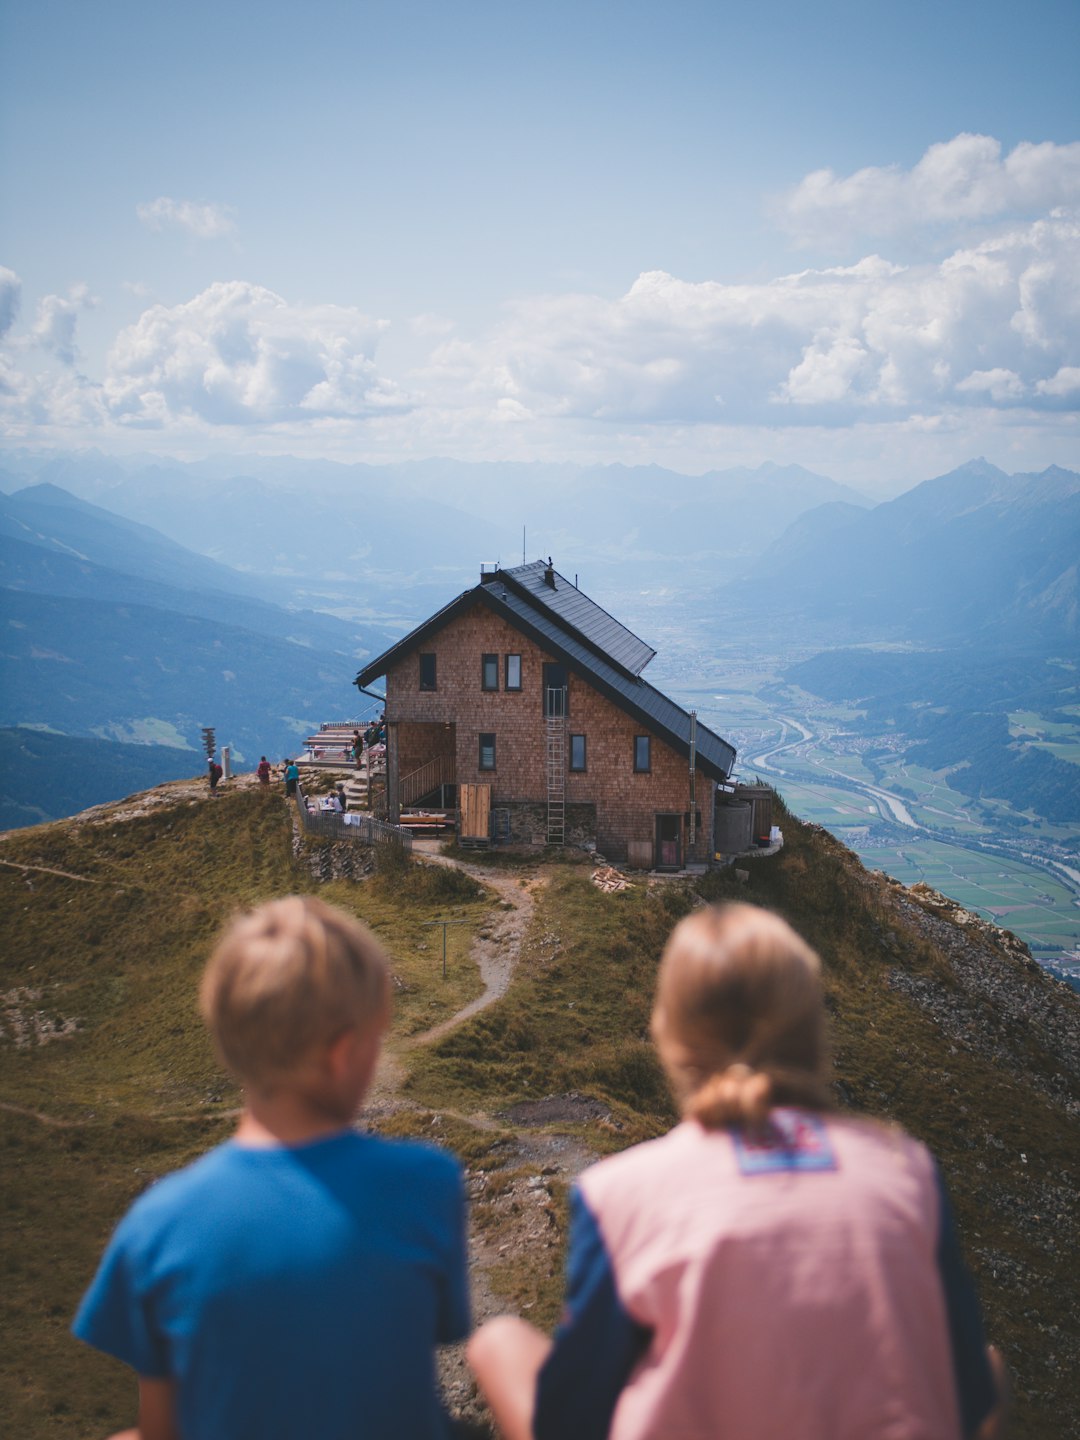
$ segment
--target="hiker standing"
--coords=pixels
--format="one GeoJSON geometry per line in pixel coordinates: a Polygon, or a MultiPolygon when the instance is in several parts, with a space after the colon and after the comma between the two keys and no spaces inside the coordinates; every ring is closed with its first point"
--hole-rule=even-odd
{"type": "Polygon", "coordinates": [[[261,759],[256,771],[260,784],[265,787],[269,787],[271,772],[271,766],[264,754],[261,759]]]}

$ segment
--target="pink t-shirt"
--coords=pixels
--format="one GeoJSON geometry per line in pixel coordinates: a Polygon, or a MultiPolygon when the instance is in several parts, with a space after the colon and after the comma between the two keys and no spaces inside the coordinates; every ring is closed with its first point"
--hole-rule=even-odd
{"type": "Polygon", "coordinates": [[[609,1257],[618,1301],[652,1336],[615,1403],[610,1440],[959,1440],[961,1429],[946,1305],[937,1254],[941,1207],[934,1164],[925,1148],[898,1130],[870,1122],[779,1111],[777,1145],[757,1147],[734,1134],[686,1122],[664,1137],[603,1161],[583,1174],[579,1188],[609,1257]]]}

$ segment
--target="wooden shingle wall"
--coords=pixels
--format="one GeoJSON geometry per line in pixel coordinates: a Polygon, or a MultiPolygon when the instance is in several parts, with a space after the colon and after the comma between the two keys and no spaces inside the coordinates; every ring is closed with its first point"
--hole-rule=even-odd
{"type": "MultiPolygon", "coordinates": [[[[438,731],[410,731],[410,723],[453,725],[458,781],[462,784],[488,782],[492,787],[492,806],[515,801],[546,803],[545,724],[543,713],[543,664],[555,660],[486,606],[478,604],[424,642],[423,650],[436,656],[437,689],[421,692],[419,654],[409,655],[387,675],[387,721],[396,727],[403,763],[420,764],[438,731]],[[505,690],[505,655],[522,656],[522,691],[505,690]],[[496,735],[496,770],[479,769],[479,734],[496,735]],[[482,690],[482,655],[498,654],[499,690],[482,690]]],[[[595,804],[598,848],[612,859],[623,859],[630,839],[653,841],[657,812],[685,815],[689,808],[688,761],[652,734],[651,773],[634,772],[634,736],[651,732],[572,673],[569,677],[567,734],[585,734],[587,771],[566,773],[566,802],[595,804]]],[[[697,805],[701,818],[695,855],[704,860],[711,852],[713,786],[698,772],[697,805]]]]}

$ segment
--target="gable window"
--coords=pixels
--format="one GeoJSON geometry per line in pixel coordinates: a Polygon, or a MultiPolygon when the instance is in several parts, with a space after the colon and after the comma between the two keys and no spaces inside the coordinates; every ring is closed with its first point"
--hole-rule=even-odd
{"type": "Polygon", "coordinates": [[[647,735],[636,735],[634,739],[634,772],[651,772],[651,737],[647,735]]]}
{"type": "Polygon", "coordinates": [[[496,767],[496,737],[494,733],[480,732],[479,737],[478,768],[482,771],[493,771],[496,767]]]}
{"type": "Polygon", "coordinates": [[[585,734],[570,734],[569,770],[581,772],[587,770],[586,757],[587,753],[586,738],[585,734]]]}
{"type": "Polygon", "coordinates": [[[522,671],[521,662],[522,658],[520,654],[507,654],[505,658],[505,690],[522,690],[522,671]]]}
{"type": "Polygon", "coordinates": [[[482,689],[486,691],[493,691],[498,690],[498,656],[494,654],[483,654],[482,659],[482,689]]]}
{"type": "Polygon", "coordinates": [[[436,681],[436,655],[432,653],[419,653],[419,690],[424,691],[433,691],[437,688],[436,681]]]}

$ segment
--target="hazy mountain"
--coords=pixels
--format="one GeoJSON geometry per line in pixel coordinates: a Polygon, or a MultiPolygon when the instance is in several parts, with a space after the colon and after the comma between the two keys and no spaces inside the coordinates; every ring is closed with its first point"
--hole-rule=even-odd
{"type": "MultiPolygon", "coordinates": [[[[411,624],[477,579],[480,561],[497,555],[498,533],[486,520],[431,496],[418,496],[388,472],[362,466],[330,467],[331,485],[325,463],[288,470],[285,483],[270,483],[245,473],[222,476],[207,466],[166,462],[125,469],[95,457],[70,456],[33,466],[24,459],[21,469],[46,479],[62,473],[65,488],[119,516],[151,527],[187,549],[220,562],[234,575],[233,587],[280,602],[287,600],[335,610],[375,609],[411,624]],[[421,591],[421,597],[401,598],[409,588],[421,591]]],[[[5,477],[8,485],[20,467],[9,462],[5,477]]]]}
{"type": "MultiPolygon", "coordinates": [[[[241,764],[262,753],[285,754],[323,720],[348,717],[364,706],[349,685],[358,661],[401,633],[373,623],[362,626],[319,612],[281,609],[249,594],[251,582],[222,565],[188,551],[145,526],[111,514],[48,483],[0,499],[0,606],[5,644],[0,659],[0,724],[42,726],[69,735],[162,744],[198,752],[202,725],[215,725],[221,743],[232,745],[241,764]]],[[[159,767],[148,779],[166,777],[159,767]]]]}
{"type": "Polygon", "coordinates": [[[796,465],[718,469],[693,477],[655,466],[469,462],[435,459],[382,466],[269,458],[250,463],[252,474],[222,458],[185,465],[172,462],[114,463],[94,454],[44,457],[23,454],[10,459],[0,481],[11,489],[17,477],[57,483],[89,500],[162,531],[177,542],[243,571],[275,576],[305,603],[342,609],[363,602],[408,621],[416,621],[476,580],[480,561],[516,562],[552,553],[566,574],[580,571],[583,584],[621,589],[671,580],[676,565],[687,580],[713,577],[720,561],[747,560],[776,538],[799,516],[823,503],[870,504],[864,495],[796,465]]]}
{"type": "Polygon", "coordinates": [[[90,503],[47,481],[0,498],[0,534],[50,551],[132,575],[186,588],[232,594],[251,595],[261,593],[258,583],[179,544],[154,529],[90,503]]]}
{"type": "Polygon", "coordinates": [[[136,574],[123,573],[55,549],[14,539],[0,532],[0,584],[1,588],[71,599],[109,600],[150,607],[203,618],[215,624],[224,622],[270,636],[359,659],[394,639],[399,632],[375,625],[358,626],[324,613],[307,610],[289,610],[255,599],[214,589],[194,589],[159,583],[136,574]]]}
{"type": "Polygon", "coordinates": [[[164,746],[126,744],[93,739],[80,739],[27,729],[0,729],[0,830],[17,828],[65,817],[90,806],[104,803],[170,780],[205,774],[205,757],[197,753],[164,746]]]}
{"type": "Polygon", "coordinates": [[[199,747],[201,726],[215,725],[219,740],[249,764],[263,752],[280,756],[298,747],[298,739],[322,721],[353,716],[363,705],[350,684],[356,665],[345,658],[219,622],[140,605],[36,595],[4,590],[4,649],[0,659],[0,725],[46,726],[66,734],[199,747]]]}
{"type": "MultiPolygon", "coordinates": [[[[768,590],[755,595],[754,604],[773,611],[799,615],[804,622],[838,621],[875,634],[938,641],[966,639],[1030,644],[1037,635],[1052,643],[1074,639],[1080,629],[1080,586],[1076,569],[1080,548],[1080,474],[1053,467],[1037,475],[1008,475],[980,459],[865,512],[831,506],[805,516],[751,566],[750,579],[768,583],[768,590]]],[[[729,588],[715,597],[722,604],[738,603],[738,592],[729,588]]]]}

